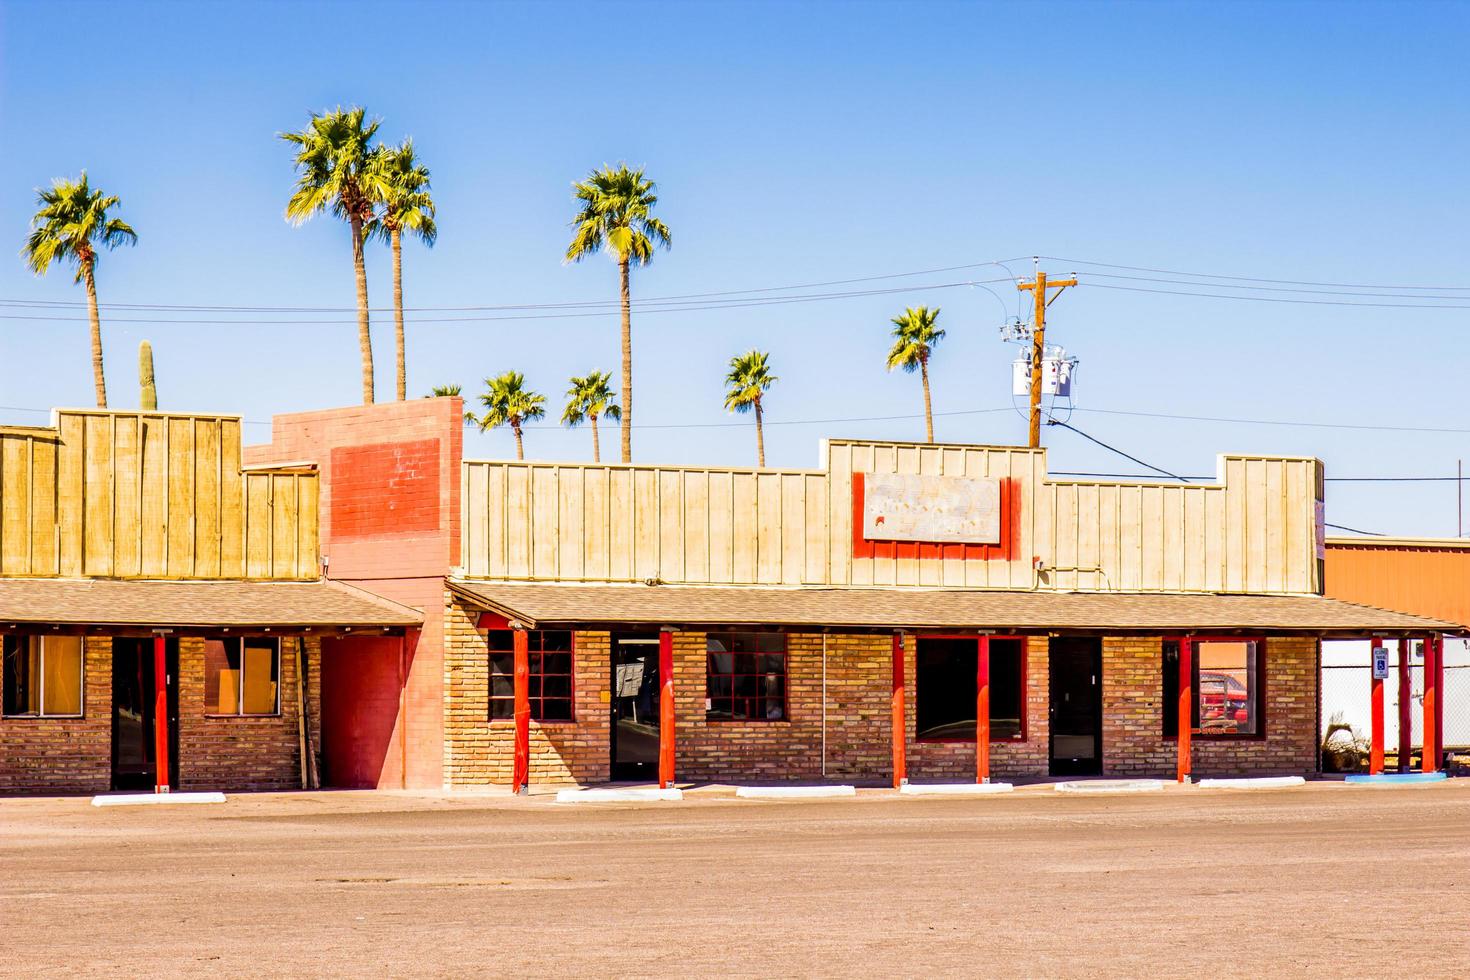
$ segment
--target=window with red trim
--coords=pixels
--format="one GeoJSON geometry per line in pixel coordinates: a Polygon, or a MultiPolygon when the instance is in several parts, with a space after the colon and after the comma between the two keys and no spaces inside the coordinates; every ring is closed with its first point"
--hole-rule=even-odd
{"type": "Polygon", "coordinates": [[[785,633],[721,632],[707,634],[707,719],[717,721],[785,721],[787,716],[786,703],[787,656],[785,633]]]}
{"type": "MultiPolygon", "coordinates": [[[[569,722],[574,720],[573,677],[573,634],[569,631],[527,630],[529,669],[529,699],[532,720],[540,722],[569,722]]],[[[509,630],[492,630],[488,632],[490,673],[489,716],[492,720],[514,719],[514,632],[509,630]]]]}
{"type": "MultiPolygon", "coordinates": [[[[974,741],[977,736],[976,712],[977,694],[978,637],[944,637],[922,636],[916,639],[915,703],[916,739],[923,741],[974,741]]],[[[1025,641],[1018,637],[990,637],[990,741],[1020,741],[1025,739],[1024,711],[1025,697],[1024,669],[1025,641]]]]}
{"type": "MultiPolygon", "coordinates": [[[[1264,663],[1260,642],[1253,640],[1223,639],[1193,639],[1192,645],[1192,731],[1203,737],[1253,737],[1263,734],[1260,706],[1264,663]]],[[[1163,708],[1163,734],[1167,737],[1178,736],[1180,643],[1176,638],[1163,641],[1162,672],[1163,708]]]]}

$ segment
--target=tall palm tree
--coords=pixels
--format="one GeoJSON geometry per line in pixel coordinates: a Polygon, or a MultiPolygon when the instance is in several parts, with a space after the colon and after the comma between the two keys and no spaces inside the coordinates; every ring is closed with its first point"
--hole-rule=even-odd
{"type": "Polygon", "coordinates": [[[630,265],[647,265],[656,247],[670,248],[671,242],[669,229],[651,213],[657,203],[656,184],[645,177],[643,169],[631,170],[621,162],[616,169],[608,166],[592,171],[585,180],[574,183],[574,197],[580,204],[580,210],[572,223],[574,235],[566,254],[567,261],[577,261],[606,247],[618,264],[620,279],[622,366],[621,429],[621,456],[624,463],[631,462],[632,391],[632,357],[630,307],[630,265]]]}
{"type": "Polygon", "coordinates": [[[515,438],[518,460],[524,460],[522,433],[522,423],[544,417],[544,396],[524,388],[524,376],[521,372],[509,371],[497,377],[484,379],[488,390],[478,397],[486,412],[477,422],[481,432],[504,425],[510,426],[515,438]]]}
{"type": "Polygon", "coordinates": [[[754,409],[757,441],[758,466],[763,468],[765,464],[763,436],[763,394],[779,379],[770,373],[767,354],[753,349],[730,360],[730,370],[725,379],[727,387],[725,406],[728,411],[743,413],[754,409]]]}
{"type": "Polygon", "coordinates": [[[934,440],[932,408],[928,366],[933,349],[945,335],[945,331],[935,327],[941,309],[921,306],[917,308],[907,308],[901,316],[892,319],[894,344],[888,355],[887,366],[890,371],[899,366],[908,372],[919,371],[922,379],[926,432],[926,438],[931,444],[934,440]]]}
{"type": "Polygon", "coordinates": [[[373,219],[375,204],[385,196],[382,177],[372,165],[374,150],[372,142],[381,122],[367,119],[363,107],[340,108],[313,115],[302,132],[280,134],[280,138],[298,147],[295,162],[299,177],[285,212],[287,220],[298,225],[326,209],[350,224],[355,273],[363,400],[366,405],[374,402],[374,375],[364,251],[364,227],[373,219]]]}
{"type": "Polygon", "coordinates": [[[437,397],[449,397],[460,396],[462,393],[462,386],[458,384],[435,385],[431,390],[430,394],[424,397],[434,398],[437,397]]]}
{"type": "Polygon", "coordinates": [[[88,299],[91,353],[97,408],[107,407],[103,352],[95,281],[95,266],[99,246],[110,250],[120,245],[136,245],[137,235],[130,225],[107,213],[120,205],[119,198],[91,188],[85,169],[76,181],[63,178],[54,179],[50,189],[37,189],[37,202],[41,207],[32,218],[31,230],[22,253],[29,268],[38,275],[45,275],[53,261],[72,260],[77,266],[75,281],[84,283],[88,299]]]}
{"type": "Polygon", "coordinates": [[[415,156],[411,137],[398,146],[381,148],[374,154],[373,165],[382,185],[384,195],[379,213],[368,227],[367,235],[387,240],[392,250],[393,299],[395,311],[396,375],[396,396],[399,401],[406,400],[406,361],[402,294],[401,247],[403,233],[407,232],[432,247],[436,240],[435,207],[429,192],[430,173],[415,156]]]}
{"type": "Polygon", "coordinates": [[[600,416],[616,421],[621,420],[622,414],[610,385],[610,373],[594,371],[584,377],[572,377],[566,394],[568,399],[562,417],[562,422],[569,427],[575,427],[585,420],[589,422],[592,435],[594,462],[600,462],[600,444],[597,423],[600,416]]]}

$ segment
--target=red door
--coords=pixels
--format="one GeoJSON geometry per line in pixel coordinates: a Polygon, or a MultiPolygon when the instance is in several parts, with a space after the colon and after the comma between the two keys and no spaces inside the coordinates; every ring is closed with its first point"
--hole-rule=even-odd
{"type": "Polygon", "coordinates": [[[323,785],[342,788],[400,788],[403,784],[401,745],[396,731],[403,679],[402,639],[394,637],[324,638],[322,641],[321,690],[323,785]]]}

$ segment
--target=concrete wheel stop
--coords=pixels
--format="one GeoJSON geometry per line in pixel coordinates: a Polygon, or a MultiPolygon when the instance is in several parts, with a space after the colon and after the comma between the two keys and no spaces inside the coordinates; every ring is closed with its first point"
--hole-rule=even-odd
{"type": "Polygon", "coordinates": [[[1247,790],[1285,788],[1305,785],[1306,779],[1301,776],[1279,776],[1271,777],[1202,778],[1198,782],[1198,786],[1207,789],[1213,788],[1222,789],[1247,790]]]}
{"type": "Polygon", "coordinates": [[[795,785],[793,786],[741,786],[736,789],[736,797],[746,799],[838,798],[843,797],[854,797],[856,793],[855,787],[850,785],[795,785]]]}
{"type": "Polygon", "coordinates": [[[225,794],[218,792],[179,792],[177,793],[144,793],[99,795],[92,798],[91,805],[97,807],[144,805],[222,804],[226,802],[225,794]]]}
{"type": "Polygon", "coordinates": [[[1134,780],[1085,780],[1057,783],[1055,787],[1055,792],[1083,794],[1122,794],[1161,791],[1164,785],[1162,780],[1152,779],[1136,779],[1134,780]]]}
{"type": "Polygon", "coordinates": [[[630,787],[622,788],[610,787],[608,788],[574,789],[559,790],[556,795],[556,802],[561,803],[657,802],[676,802],[683,799],[682,790],[674,786],[666,789],[630,787]]]}
{"type": "Polygon", "coordinates": [[[989,783],[970,783],[924,784],[906,783],[899,788],[899,794],[907,796],[927,796],[960,797],[982,796],[1009,793],[1015,788],[1011,783],[997,782],[989,783]]]}
{"type": "Polygon", "coordinates": [[[1443,772],[1426,773],[1422,772],[1398,773],[1365,774],[1352,774],[1345,777],[1344,782],[1348,784],[1373,786],[1429,784],[1446,780],[1448,775],[1443,772]]]}

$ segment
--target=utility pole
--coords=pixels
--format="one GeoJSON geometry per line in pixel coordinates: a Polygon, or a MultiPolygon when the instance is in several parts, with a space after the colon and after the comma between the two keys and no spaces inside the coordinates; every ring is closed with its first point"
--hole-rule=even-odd
{"type": "Polygon", "coordinates": [[[1029,446],[1037,449],[1040,445],[1040,411],[1044,365],[1044,353],[1045,311],[1054,297],[1048,297],[1049,290],[1056,290],[1059,296],[1062,289],[1078,284],[1075,277],[1048,282],[1046,273],[1037,269],[1033,282],[1021,282],[1017,284],[1019,291],[1033,291],[1035,304],[1032,343],[1030,393],[1029,446]]]}

